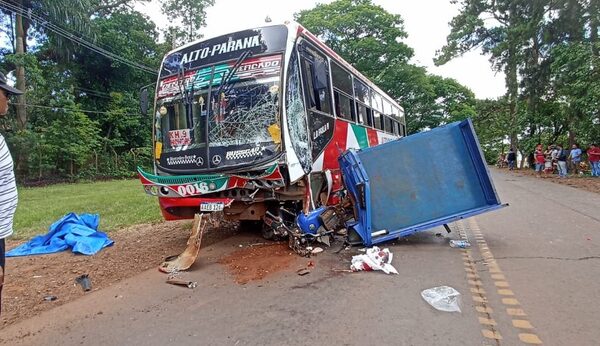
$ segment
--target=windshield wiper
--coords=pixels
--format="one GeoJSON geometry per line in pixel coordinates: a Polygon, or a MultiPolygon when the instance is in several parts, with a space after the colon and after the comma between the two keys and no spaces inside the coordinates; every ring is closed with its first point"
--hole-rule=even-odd
{"type": "Polygon", "coordinates": [[[222,78],[217,92],[216,95],[220,95],[223,92],[227,93],[231,88],[231,86],[230,86],[226,89],[225,89],[231,79],[237,71],[245,59],[249,57],[252,53],[251,50],[246,50],[236,61],[234,65],[231,70],[230,69],[226,76],[222,78]]]}

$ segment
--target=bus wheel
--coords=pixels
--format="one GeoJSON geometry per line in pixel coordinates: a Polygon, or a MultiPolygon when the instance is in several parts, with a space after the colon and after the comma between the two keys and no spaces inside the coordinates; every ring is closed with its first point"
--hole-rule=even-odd
{"type": "Polygon", "coordinates": [[[262,229],[263,222],[260,220],[240,220],[239,223],[239,230],[243,232],[254,232],[262,229]]]}
{"type": "Polygon", "coordinates": [[[263,238],[267,240],[274,240],[275,238],[275,230],[270,226],[263,222],[262,224],[261,231],[263,238]]]}

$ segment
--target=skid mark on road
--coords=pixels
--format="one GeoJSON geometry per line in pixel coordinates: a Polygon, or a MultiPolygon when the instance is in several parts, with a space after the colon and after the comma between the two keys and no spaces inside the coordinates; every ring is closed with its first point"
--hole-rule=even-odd
{"type": "MultiPolygon", "coordinates": [[[[536,333],[525,312],[516,298],[514,292],[510,289],[510,285],[489,248],[474,217],[468,220],[468,229],[472,232],[483,258],[483,264],[487,266],[490,277],[493,280],[496,291],[501,297],[502,303],[505,307],[507,315],[511,318],[513,327],[517,329],[519,339],[524,343],[538,345],[543,343],[536,333]]],[[[496,336],[497,331],[491,328],[482,330],[484,337],[499,340],[502,339],[489,336],[496,336]]],[[[463,239],[467,240],[465,224],[461,221],[459,224],[460,230],[460,235],[463,239]]],[[[469,259],[472,269],[473,274],[478,275],[475,269],[470,250],[465,250],[469,259]]],[[[479,318],[481,324],[484,325],[488,322],[485,316],[479,318]]],[[[480,312],[477,306],[476,311],[480,312]]],[[[488,326],[495,326],[490,324],[488,326]]]]}

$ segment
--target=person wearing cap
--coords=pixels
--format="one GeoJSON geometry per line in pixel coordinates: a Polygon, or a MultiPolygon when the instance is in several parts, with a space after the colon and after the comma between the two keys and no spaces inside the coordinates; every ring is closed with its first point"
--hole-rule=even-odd
{"type": "MultiPolygon", "coordinates": [[[[17,204],[17,191],[13,167],[13,161],[4,138],[0,132],[0,315],[2,310],[1,299],[2,289],[4,281],[5,259],[5,238],[9,236],[13,233],[13,219],[17,204]]],[[[0,117],[4,117],[8,112],[9,97],[12,95],[21,95],[21,91],[12,87],[7,84],[7,80],[5,75],[0,72],[0,117]]]]}

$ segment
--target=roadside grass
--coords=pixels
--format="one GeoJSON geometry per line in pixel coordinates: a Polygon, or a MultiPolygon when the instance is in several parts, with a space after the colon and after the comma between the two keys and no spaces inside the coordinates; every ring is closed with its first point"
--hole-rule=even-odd
{"type": "Polygon", "coordinates": [[[118,180],[69,184],[60,184],[43,187],[27,188],[18,186],[19,202],[15,217],[13,239],[27,239],[35,235],[47,233],[49,226],[69,212],[99,214],[100,218],[99,230],[109,232],[135,224],[159,222],[162,218],[156,197],[145,194],[139,180],[118,180]]]}

